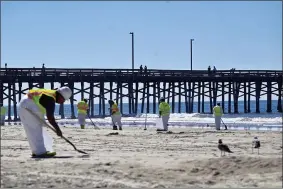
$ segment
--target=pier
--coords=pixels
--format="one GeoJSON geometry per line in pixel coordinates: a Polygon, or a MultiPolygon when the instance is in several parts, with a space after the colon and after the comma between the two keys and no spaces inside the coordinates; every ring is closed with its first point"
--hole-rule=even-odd
{"type": "MultiPolygon", "coordinates": [[[[113,99],[119,106],[123,115],[123,103],[128,103],[129,109],[129,114],[149,113],[150,108],[154,113],[158,113],[158,101],[160,97],[165,97],[166,101],[171,103],[171,113],[181,113],[181,103],[183,98],[185,102],[185,113],[193,113],[194,105],[194,101],[197,102],[197,113],[212,113],[213,106],[218,102],[228,111],[223,113],[239,113],[238,102],[239,97],[243,97],[244,103],[243,113],[251,113],[250,102],[253,97],[256,101],[256,113],[260,113],[260,99],[263,95],[267,96],[266,112],[272,112],[272,94],[278,100],[277,111],[282,113],[282,77],[283,75],[281,70],[217,70],[216,72],[204,70],[165,70],[149,69],[145,72],[142,72],[138,69],[76,69],[54,68],[0,68],[0,105],[4,100],[8,100],[8,120],[11,121],[11,111],[14,115],[14,120],[18,120],[17,108],[17,104],[30,88],[44,88],[46,84],[50,84],[51,88],[54,88],[55,83],[60,83],[60,86],[66,86],[70,87],[74,94],[70,100],[72,114],[71,118],[75,118],[74,101],[74,97],[79,94],[81,98],[89,98],[89,113],[90,117],[98,116],[106,116],[110,113],[107,107],[109,99],[113,99]],[[209,100],[210,112],[204,112],[204,102],[206,96],[209,100]],[[94,112],[94,100],[97,99],[99,108],[98,112],[94,112]],[[141,108],[138,112],[138,104],[140,100],[141,108]],[[228,98],[228,103],[225,103],[225,98],[228,98]],[[24,89],[23,84],[29,86],[24,89]],[[232,110],[232,102],[234,107],[232,110]]],[[[60,111],[61,118],[65,118],[64,111],[64,105],[60,105],[60,111]]]]}

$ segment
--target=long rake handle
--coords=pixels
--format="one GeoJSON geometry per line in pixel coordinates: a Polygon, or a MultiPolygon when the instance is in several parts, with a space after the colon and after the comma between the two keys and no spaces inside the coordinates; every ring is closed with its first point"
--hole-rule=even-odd
{"type": "Polygon", "coordinates": [[[221,120],[224,125],[226,130],[227,130],[227,126],[226,125],[223,121],[221,117],[221,120]]]}
{"type": "MultiPolygon", "coordinates": [[[[56,130],[48,124],[37,115],[33,112],[30,110],[26,108],[26,110],[36,117],[40,122],[53,131],[57,134],[56,130]]],[[[88,153],[85,152],[77,149],[75,145],[66,138],[63,136],[60,137],[62,138],[71,145],[72,145],[75,150],[81,153],[86,154],[88,153]]]]}
{"type": "Polygon", "coordinates": [[[97,126],[96,126],[88,114],[87,115],[88,117],[92,123],[95,129],[101,129],[97,126]]]}

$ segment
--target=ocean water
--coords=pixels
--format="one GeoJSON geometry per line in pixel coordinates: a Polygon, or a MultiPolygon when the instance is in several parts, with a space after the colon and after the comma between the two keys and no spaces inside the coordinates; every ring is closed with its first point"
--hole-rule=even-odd
{"type": "MultiPolygon", "coordinates": [[[[71,105],[69,104],[64,104],[64,114],[66,118],[72,117],[71,116],[71,105]]],[[[265,100],[261,100],[260,103],[260,112],[262,113],[266,113],[267,105],[267,101],[265,100]]],[[[129,107],[128,103],[123,103],[123,115],[129,115],[129,107]]],[[[103,112],[99,113],[99,104],[95,104],[94,107],[94,115],[97,116],[102,116],[103,112]]],[[[239,100],[238,105],[238,109],[239,113],[244,113],[244,102],[239,100]]],[[[277,112],[277,105],[278,101],[273,99],[272,104],[272,111],[273,113],[277,112]]],[[[204,109],[205,113],[210,113],[210,102],[205,102],[204,105],[204,109]]],[[[251,113],[257,112],[256,111],[256,103],[255,101],[251,101],[250,110],[251,108],[251,113]]],[[[144,112],[141,112],[141,108],[142,104],[140,102],[138,105],[138,114],[142,113],[146,113],[146,108],[147,104],[145,102],[144,107],[144,112]]],[[[186,113],[186,107],[185,102],[181,102],[181,113],[186,113]]],[[[153,114],[153,103],[149,103],[149,112],[147,113],[153,114]]],[[[194,106],[193,111],[195,114],[198,111],[197,102],[194,102],[194,106]]],[[[106,104],[105,111],[105,115],[108,116],[109,114],[109,109],[108,111],[109,106],[110,105],[106,104]]],[[[55,115],[59,117],[59,105],[56,105],[55,115]]],[[[228,112],[228,103],[226,100],[224,110],[227,115],[228,112]]],[[[175,103],[175,113],[178,113],[178,103],[175,103]]],[[[234,111],[234,106],[232,101],[231,108],[231,113],[235,112],[234,111]]],[[[75,104],[74,108],[75,112],[75,117],[77,114],[77,109],[75,104]]],[[[11,116],[15,116],[13,114],[13,108],[12,106],[11,116]]],[[[156,106],[156,113],[158,113],[158,106],[156,106]]],[[[172,108],[172,103],[170,103],[170,104],[172,108]]],[[[7,112],[6,117],[8,114],[7,112]]]]}

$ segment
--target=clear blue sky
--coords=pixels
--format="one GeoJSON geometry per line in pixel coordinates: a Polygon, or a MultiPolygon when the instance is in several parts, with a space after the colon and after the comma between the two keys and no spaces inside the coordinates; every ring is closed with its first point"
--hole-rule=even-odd
{"type": "Polygon", "coordinates": [[[233,67],[237,69],[282,69],[282,2],[188,2],[164,2],[1,2],[1,56],[2,68],[7,61],[9,67],[41,67],[42,62],[48,67],[103,68],[131,68],[131,36],[129,32],[135,32],[135,59],[136,67],[146,64],[148,68],[177,69],[190,69],[190,38],[194,38],[193,49],[193,69],[207,69],[208,65],[215,66],[219,69],[229,69],[233,67]]]}

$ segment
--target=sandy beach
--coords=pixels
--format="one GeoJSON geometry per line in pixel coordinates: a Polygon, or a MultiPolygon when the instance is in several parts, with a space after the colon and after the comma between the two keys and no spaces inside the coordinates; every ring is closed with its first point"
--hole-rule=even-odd
{"type": "Polygon", "coordinates": [[[54,148],[57,153],[57,158],[43,159],[36,159],[30,158],[30,149],[22,126],[6,126],[1,128],[1,187],[48,188],[54,187],[58,188],[62,187],[66,188],[85,187],[91,188],[96,187],[130,187],[134,188],[141,187],[153,188],[182,187],[253,187],[282,188],[282,132],[274,131],[234,131],[230,130],[217,132],[210,128],[201,129],[183,128],[169,128],[174,133],[168,134],[156,133],[155,128],[150,128],[145,132],[142,127],[128,127],[121,131],[117,131],[119,135],[108,135],[117,132],[105,127],[100,130],[96,130],[90,127],[84,130],[72,127],[62,127],[62,131],[65,137],[69,138],[78,148],[87,152],[90,156],[85,156],[73,150],[74,148],[49,130],[54,140],[54,148]],[[221,157],[217,145],[219,138],[235,153],[221,157]],[[251,143],[254,136],[258,136],[262,144],[259,156],[256,149],[252,155],[251,143]]]}

